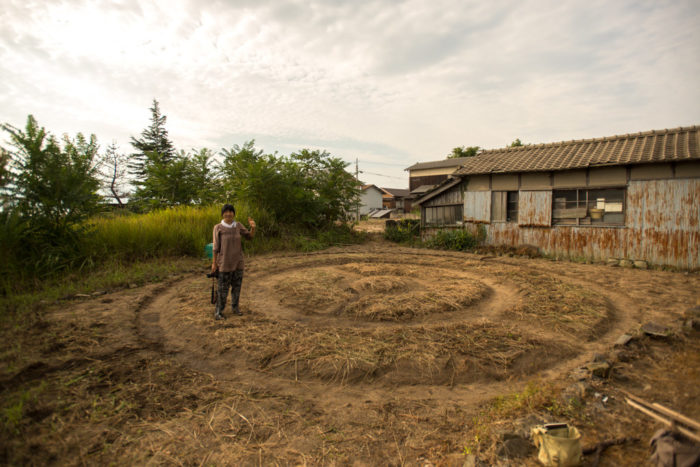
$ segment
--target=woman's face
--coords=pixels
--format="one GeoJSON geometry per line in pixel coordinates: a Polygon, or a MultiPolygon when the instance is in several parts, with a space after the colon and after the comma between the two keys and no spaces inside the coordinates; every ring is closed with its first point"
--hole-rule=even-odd
{"type": "Polygon", "coordinates": [[[235,218],[235,213],[229,210],[228,210],[223,213],[223,218],[226,223],[231,224],[235,218]]]}

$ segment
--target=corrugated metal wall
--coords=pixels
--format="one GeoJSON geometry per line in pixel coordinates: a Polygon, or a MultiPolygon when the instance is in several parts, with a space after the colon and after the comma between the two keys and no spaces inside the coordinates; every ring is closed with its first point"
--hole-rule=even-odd
{"type": "Polygon", "coordinates": [[[464,194],[464,220],[474,222],[490,222],[491,216],[491,191],[466,191],[464,194]]]}
{"type": "Polygon", "coordinates": [[[518,225],[521,227],[530,226],[537,227],[550,226],[552,217],[552,191],[525,191],[523,190],[519,192],[518,207],[518,225]]]}
{"type": "MultiPolygon", "coordinates": [[[[645,260],[653,264],[674,266],[685,269],[700,269],[700,179],[675,179],[671,180],[631,181],[627,187],[625,227],[549,226],[551,222],[551,191],[520,191],[519,216],[525,226],[512,223],[486,224],[488,243],[514,245],[528,244],[538,246],[544,253],[569,257],[583,257],[598,260],[614,257],[645,260]]],[[[490,192],[465,192],[465,216],[477,221],[484,221],[486,205],[490,208],[490,192]]]]}

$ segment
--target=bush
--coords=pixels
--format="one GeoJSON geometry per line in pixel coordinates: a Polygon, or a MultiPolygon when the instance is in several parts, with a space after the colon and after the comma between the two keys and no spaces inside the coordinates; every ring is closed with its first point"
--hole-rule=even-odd
{"type": "Polygon", "coordinates": [[[399,243],[412,243],[418,240],[420,235],[420,221],[416,219],[402,219],[400,220],[387,220],[385,228],[384,237],[388,240],[399,243]]]}
{"type": "Polygon", "coordinates": [[[450,250],[465,251],[473,249],[479,243],[476,237],[466,230],[458,229],[460,230],[440,230],[431,238],[424,243],[428,248],[432,248],[450,250]]]}

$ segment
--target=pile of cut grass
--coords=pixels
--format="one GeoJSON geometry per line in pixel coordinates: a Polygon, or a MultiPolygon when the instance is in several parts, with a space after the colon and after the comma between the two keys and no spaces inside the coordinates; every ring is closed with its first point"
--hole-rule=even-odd
{"type": "Polygon", "coordinates": [[[521,301],[512,311],[512,316],[517,319],[528,321],[536,320],[540,325],[554,330],[558,333],[577,339],[584,337],[588,339],[593,338],[604,330],[604,324],[610,320],[612,313],[609,305],[605,298],[583,287],[562,281],[557,278],[530,270],[526,275],[522,273],[514,274],[509,274],[509,278],[516,283],[527,300],[521,301]]]}

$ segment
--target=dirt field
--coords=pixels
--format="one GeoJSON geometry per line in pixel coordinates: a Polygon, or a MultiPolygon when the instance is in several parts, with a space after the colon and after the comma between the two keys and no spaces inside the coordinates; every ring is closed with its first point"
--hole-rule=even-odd
{"type": "Polygon", "coordinates": [[[605,450],[600,465],[640,465],[648,455],[647,441],[659,425],[625,405],[622,389],[700,420],[700,332],[682,327],[683,314],[700,300],[700,275],[664,271],[624,269],[539,259],[500,257],[404,248],[378,241],[309,254],[271,255],[248,259],[241,303],[244,316],[214,322],[205,265],[161,283],[63,302],[47,308],[34,327],[4,344],[3,362],[21,347],[23,364],[13,368],[4,363],[1,382],[6,420],[19,403],[21,415],[3,435],[0,462],[18,464],[335,465],[459,465],[475,459],[488,465],[537,465],[535,449],[504,450],[506,440],[526,436],[533,424],[565,420],[580,428],[585,446],[625,436],[639,439],[605,450]],[[579,369],[597,356],[613,364],[610,378],[596,378],[579,369]],[[639,333],[640,325],[650,321],[672,328],[671,337],[655,339],[639,333]],[[615,341],[625,332],[635,336],[627,346],[614,348],[615,341]]]}

